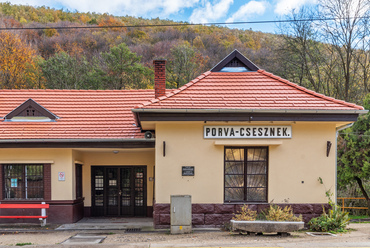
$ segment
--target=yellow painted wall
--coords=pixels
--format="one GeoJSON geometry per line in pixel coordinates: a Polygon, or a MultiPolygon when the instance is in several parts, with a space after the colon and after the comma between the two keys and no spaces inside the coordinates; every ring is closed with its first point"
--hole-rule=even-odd
{"type": "MultiPolygon", "coordinates": [[[[244,123],[219,123],[205,124],[201,122],[156,122],[156,129],[156,203],[169,203],[171,195],[191,194],[193,203],[224,203],[224,145],[215,145],[215,141],[221,139],[203,139],[203,125],[248,125],[244,123]],[[181,166],[195,166],[195,177],[181,177],[181,166]],[[166,157],[163,156],[163,141],[166,141],[166,157]]],[[[336,127],[335,123],[281,123],[258,123],[262,125],[292,125],[292,139],[252,139],[238,140],[238,142],[244,142],[246,147],[250,143],[264,143],[281,141],[282,145],[269,145],[268,202],[280,203],[284,202],[295,203],[328,203],[324,192],[329,189],[335,194],[335,143],[336,127]],[[329,157],[326,157],[326,146],[328,140],[333,143],[329,157]],[[323,180],[324,184],[317,182],[320,176],[323,180]]],[[[222,139],[226,144],[229,139],[222,139]]],[[[231,143],[236,139],[230,139],[231,143]]]]}
{"type": "Polygon", "coordinates": [[[84,164],[83,165],[83,194],[85,198],[84,206],[91,206],[91,166],[130,166],[134,165],[147,166],[147,206],[153,206],[153,193],[154,181],[149,181],[149,177],[153,177],[155,159],[154,158],[154,149],[151,151],[136,151],[136,153],[134,148],[132,151],[119,152],[118,154],[113,154],[112,151],[106,152],[81,152],[81,160],[84,164]]]}
{"type": "Polygon", "coordinates": [[[74,173],[72,159],[72,149],[13,149],[9,148],[9,149],[3,148],[5,149],[0,149],[0,157],[1,163],[45,163],[49,161],[55,162],[51,164],[51,194],[52,200],[73,200],[74,198],[73,192],[74,192],[73,184],[74,178],[74,173]],[[58,181],[58,172],[65,172],[65,181],[58,181]]]}
{"type": "Polygon", "coordinates": [[[76,199],[75,180],[75,162],[79,162],[83,163],[83,195],[85,198],[85,206],[91,206],[91,165],[147,165],[147,206],[153,206],[153,189],[154,181],[149,181],[149,177],[153,177],[154,167],[154,150],[139,151],[138,149],[133,149],[130,153],[129,151],[121,152],[117,154],[113,154],[111,150],[108,152],[103,152],[94,150],[88,151],[84,151],[73,149],[25,149],[0,149],[0,163],[47,163],[52,161],[51,170],[52,200],[72,200],[76,199]],[[65,172],[65,181],[58,181],[58,172],[65,172]]]}

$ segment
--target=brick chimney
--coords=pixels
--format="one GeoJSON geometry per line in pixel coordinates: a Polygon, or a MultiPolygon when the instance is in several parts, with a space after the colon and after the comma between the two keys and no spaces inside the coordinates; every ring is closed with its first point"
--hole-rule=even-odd
{"type": "Polygon", "coordinates": [[[166,84],[166,60],[154,60],[153,62],[154,66],[154,70],[155,92],[155,98],[158,98],[162,96],[165,96],[166,84]]]}

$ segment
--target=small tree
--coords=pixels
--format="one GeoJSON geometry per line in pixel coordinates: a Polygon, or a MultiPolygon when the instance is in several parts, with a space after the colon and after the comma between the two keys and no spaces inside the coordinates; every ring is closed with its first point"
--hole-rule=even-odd
{"type": "Polygon", "coordinates": [[[207,60],[191,46],[188,42],[184,42],[184,43],[176,46],[171,49],[170,59],[168,63],[166,68],[168,73],[167,79],[171,87],[178,88],[189,82],[201,73],[207,60]]]}
{"type": "Polygon", "coordinates": [[[102,89],[103,87],[100,80],[99,73],[100,71],[94,59],[90,62],[86,60],[85,56],[71,56],[65,52],[60,52],[51,57],[47,60],[40,62],[41,66],[43,75],[46,80],[46,87],[53,89],[102,89]]]}
{"type": "Polygon", "coordinates": [[[38,70],[37,65],[35,62],[37,58],[35,49],[33,49],[21,39],[19,35],[8,32],[0,32],[0,87],[4,89],[13,89],[38,88],[38,82],[36,82],[37,75],[36,71],[38,70]]]}
{"type": "MultiPolygon", "coordinates": [[[[341,132],[341,134],[338,139],[338,184],[343,187],[349,184],[357,183],[363,195],[366,199],[368,207],[368,213],[370,216],[370,201],[369,194],[366,190],[362,182],[370,177],[370,115],[368,112],[366,115],[360,116],[358,120],[352,127],[341,132]]],[[[364,104],[365,109],[370,109],[370,93],[364,101],[363,106],[364,104]]]]}
{"type": "Polygon", "coordinates": [[[112,89],[149,88],[152,83],[151,79],[153,74],[152,70],[140,64],[141,56],[137,56],[136,53],[131,52],[125,43],[122,43],[117,46],[112,47],[109,52],[104,53],[100,54],[102,55],[103,64],[102,69],[106,72],[105,76],[106,88],[112,89]]]}

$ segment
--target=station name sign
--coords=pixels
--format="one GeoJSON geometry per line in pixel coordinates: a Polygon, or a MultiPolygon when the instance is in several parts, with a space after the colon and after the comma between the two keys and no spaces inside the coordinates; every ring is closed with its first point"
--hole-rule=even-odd
{"type": "Polygon", "coordinates": [[[239,138],[243,139],[248,138],[292,138],[292,133],[291,126],[204,126],[204,138],[239,138]]]}

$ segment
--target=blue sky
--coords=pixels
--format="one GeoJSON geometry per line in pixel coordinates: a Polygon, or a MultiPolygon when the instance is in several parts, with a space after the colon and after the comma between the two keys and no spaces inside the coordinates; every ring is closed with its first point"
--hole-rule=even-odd
{"type": "MultiPolygon", "coordinates": [[[[88,12],[107,13],[119,16],[125,16],[127,15],[146,18],[153,18],[168,19],[178,21],[185,21],[194,23],[254,21],[276,20],[284,18],[284,15],[288,13],[293,9],[298,9],[305,5],[314,5],[318,0],[215,0],[108,0],[104,1],[100,0],[7,0],[2,2],[10,2],[13,4],[22,4],[36,6],[47,6],[58,9],[67,9],[71,11],[88,12]]],[[[238,28],[249,29],[272,33],[277,32],[275,24],[268,24],[229,25],[230,28],[238,28]]]]}

